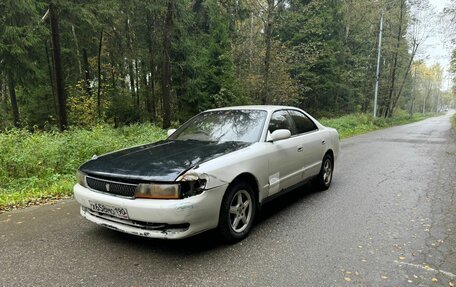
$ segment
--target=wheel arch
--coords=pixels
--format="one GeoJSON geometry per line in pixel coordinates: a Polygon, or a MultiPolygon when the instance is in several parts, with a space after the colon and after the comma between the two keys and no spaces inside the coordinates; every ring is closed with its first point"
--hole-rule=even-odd
{"type": "Polygon", "coordinates": [[[323,159],[326,155],[330,155],[332,160],[333,166],[334,164],[335,158],[334,151],[332,149],[328,149],[325,153],[323,157],[323,159]]]}
{"type": "Polygon", "coordinates": [[[229,188],[235,184],[240,182],[244,182],[248,184],[253,188],[255,197],[256,206],[258,207],[259,205],[259,186],[257,178],[252,174],[248,172],[245,172],[238,175],[232,180],[227,189],[228,190],[229,188]]]}

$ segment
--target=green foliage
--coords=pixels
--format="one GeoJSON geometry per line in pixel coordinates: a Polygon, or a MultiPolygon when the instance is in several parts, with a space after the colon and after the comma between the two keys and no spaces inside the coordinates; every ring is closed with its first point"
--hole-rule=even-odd
{"type": "Polygon", "coordinates": [[[42,8],[42,3],[32,0],[4,0],[0,5],[0,49],[1,71],[16,81],[25,85],[30,84],[30,80],[40,71],[36,61],[37,55],[36,53],[40,43],[40,38],[46,30],[43,26],[38,25],[40,20],[38,11],[42,8]]]}
{"type": "Polygon", "coordinates": [[[404,112],[401,112],[392,118],[384,118],[378,117],[374,119],[372,115],[364,114],[352,114],[333,119],[323,118],[319,120],[323,125],[337,129],[341,139],[361,134],[380,129],[413,122],[419,121],[435,115],[434,113],[422,114],[415,114],[411,116],[404,112]]]}
{"type": "Polygon", "coordinates": [[[285,14],[286,20],[282,22],[281,33],[281,38],[291,50],[294,60],[292,66],[292,75],[299,82],[300,92],[300,105],[313,113],[320,113],[325,110],[338,111],[341,105],[346,112],[351,110],[347,107],[350,90],[347,86],[347,72],[344,66],[346,55],[346,49],[343,42],[342,1],[315,0],[307,4],[300,1],[291,1],[291,7],[289,12],[285,14]]]}
{"type": "Polygon", "coordinates": [[[135,145],[157,141],[165,137],[164,131],[150,124],[141,124],[115,129],[106,125],[97,125],[88,130],[82,129],[74,129],[61,133],[53,131],[49,132],[31,132],[24,130],[12,129],[0,134],[0,206],[19,204],[42,198],[67,196],[71,194],[71,188],[75,181],[75,172],[78,166],[96,154],[98,155],[115,150],[135,145]]]}
{"type": "MultiPolygon", "coordinates": [[[[406,33],[417,20],[411,12],[424,9],[413,1],[370,1],[300,0],[272,1],[198,0],[191,1],[181,0],[130,1],[110,0],[55,0],[58,15],[65,85],[68,100],[67,109],[70,126],[88,127],[100,122],[112,123],[116,126],[149,121],[159,125],[163,117],[162,107],[164,94],[163,83],[170,81],[171,122],[180,122],[205,109],[230,105],[266,103],[299,106],[318,116],[365,112],[372,110],[372,98],[376,66],[376,56],[380,11],[385,11],[379,101],[379,113],[384,114],[391,101],[392,71],[396,70],[393,95],[397,95],[400,85],[403,96],[398,100],[398,108],[407,109],[415,99],[412,95],[412,81],[407,68],[410,57],[410,38],[406,33]],[[169,2],[174,7],[170,27],[165,24],[169,2]],[[164,45],[165,35],[172,35],[170,52],[164,45]],[[168,56],[171,64],[170,73],[162,71],[168,56]],[[397,68],[393,69],[394,58],[398,59],[397,68]],[[400,26],[401,10],[404,17],[400,26]],[[164,81],[163,74],[171,78],[164,81]]],[[[49,25],[49,20],[42,20],[50,2],[46,0],[6,0],[0,2],[0,130],[13,126],[13,106],[7,81],[13,78],[21,124],[28,129],[47,129],[56,123],[56,109],[52,88],[54,84],[49,25]]],[[[435,110],[438,102],[432,95],[426,105],[435,110]]],[[[421,97],[417,97],[416,106],[422,102],[421,97]]]]}
{"type": "Polygon", "coordinates": [[[225,106],[245,102],[242,98],[242,92],[238,87],[234,74],[234,65],[231,52],[231,43],[229,27],[229,16],[227,12],[219,2],[215,0],[195,1],[192,8],[194,13],[190,16],[186,15],[184,19],[191,24],[191,28],[179,26],[177,42],[173,49],[177,64],[181,69],[174,69],[173,82],[177,96],[177,105],[180,111],[178,120],[184,120],[197,113],[207,109],[225,106]],[[183,34],[192,36],[187,38],[183,34]]]}

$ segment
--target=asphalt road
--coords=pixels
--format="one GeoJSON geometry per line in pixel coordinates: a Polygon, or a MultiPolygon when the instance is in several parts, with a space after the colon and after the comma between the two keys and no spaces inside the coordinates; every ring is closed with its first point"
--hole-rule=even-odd
{"type": "Polygon", "coordinates": [[[212,231],[183,241],[168,241],[139,238],[99,227],[81,218],[78,213],[78,204],[73,200],[65,200],[53,205],[35,207],[0,214],[0,285],[11,286],[61,286],[65,285],[80,286],[173,286],[177,285],[200,286],[456,286],[456,134],[450,129],[449,116],[443,116],[416,123],[383,130],[343,140],[341,156],[336,164],[335,176],[332,187],[327,192],[319,193],[306,186],[273,201],[263,211],[249,238],[235,245],[222,245],[212,231]]]}

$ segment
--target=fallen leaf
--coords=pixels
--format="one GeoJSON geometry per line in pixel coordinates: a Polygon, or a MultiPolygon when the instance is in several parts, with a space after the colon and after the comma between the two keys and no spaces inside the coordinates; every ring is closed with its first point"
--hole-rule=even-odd
{"type": "Polygon", "coordinates": [[[389,278],[388,277],[383,275],[380,277],[385,280],[389,278]]]}
{"type": "Polygon", "coordinates": [[[344,277],[344,280],[347,282],[351,282],[352,281],[351,278],[347,277],[344,277]]]}
{"type": "Polygon", "coordinates": [[[407,258],[403,256],[400,256],[399,259],[401,260],[405,260],[407,258]]]}
{"type": "Polygon", "coordinates": [[[408,283],[413,283],[413,281],[412,280],[408,280],[408,283]]]}
{"type": "Polygon", "coordinates": [[[438,279],[434,277],[434,278],[431,279],[432,282],[438,282],[438,279]]]}
{"type": "Polygon", "coordinates": [[[353,272],[349,271],[346,271],[346,274],[351,274],[353,272]]]}

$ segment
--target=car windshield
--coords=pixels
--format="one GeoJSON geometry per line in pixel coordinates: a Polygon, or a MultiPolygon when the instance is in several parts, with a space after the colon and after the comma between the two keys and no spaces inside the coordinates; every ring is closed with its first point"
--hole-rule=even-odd
{"type": "Polygon", "coordinates": [[[244,142],[255,142],[259,141],[263,129],[267,114],[265,110],[249,110],[224,110],[205,112],[198,115],[190,120],[170,136],[170,140],[191,140],[206,141],[225,142],[229,141],[244,142]]]}

